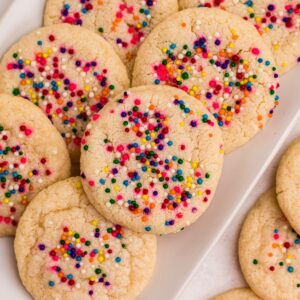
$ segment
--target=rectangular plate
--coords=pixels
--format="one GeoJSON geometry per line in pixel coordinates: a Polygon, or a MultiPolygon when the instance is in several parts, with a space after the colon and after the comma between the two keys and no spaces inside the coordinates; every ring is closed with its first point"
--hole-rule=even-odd
{"type": "MultiPolygon", "coordinates": [[[[204,215],[197,223],[181,232],[163,237],[159,237],[157,266],[152,281],[139,299],[146,300],[179,299],[187,283],[212,247],[223,233],[246,200],[249,194],[259,180],[293,127],[300,114],[300,110],[298,90],[300,71],[300,67],[298,66],[281,80],[281,103],[273,118],[264,130],[246,145],[233,153],[226,156],[223,174],[214,201],[204,215]]],[[[14,0],[2,18],[0,24],[0,55],[4,54],[8,47],[23,35],[41,26],[45,0],[14,0]]],[[[2,259],[0,277],[2,299],[13,299],[24,300],[30,298],[22,287],[18,277],[12,250],[12,238],[0,238],[0,246],[2,259]]]]}

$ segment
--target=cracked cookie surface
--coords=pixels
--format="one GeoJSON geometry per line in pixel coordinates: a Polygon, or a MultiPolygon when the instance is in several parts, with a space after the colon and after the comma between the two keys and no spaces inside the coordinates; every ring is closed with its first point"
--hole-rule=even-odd
{"type": "Polygon", "coordinates": [[[194,7],[208,7],[219,8],[235,14],[252,23],[268,45],[272,51],[280,73],[284,73],[288,71],[300,61],[300,0],[252,0],[248,1],[244,0],[180,0],[180,5],[182,9],[194,7]]]}
{"type": "Polygon", "coordinates": [[[292,228],[278,206],[275,189],[271,189],[261,196],[248,215],[243,225],[239,240],[239,257],[241,268],[247,283],[256,294],[263,299],[283,300],[300,299],[300,282],[299,278],[300,260],[300,237],[292,228]]]}
{"type": "Polygon", "coordinates": [[[223,163],[223,143],[220,130],[213,117],[201,103],[196,101],[181,90],[165,86],[146,86],[128,90],[111,102],[88,126],[83,139],[81,161],[82,181],[89,198],[98,211],[108,218],[117,223],[139,232],[146,232],[158,234],[164,234],[178,231],[194,222],[202,215],[209,205],[214,195],[221,172],[223,163]]]}
{"type": "Polygon", "coordinates": [[[23,99],[3,94],[0,94],[0,204],[0,235],[14,235],[20,218],[29,203],[35,195],[43,189],[57,181],[67,178],[70,174],[70,160],[67,149],[62,138],[50,122],[38,108],[23,99]]]}
{"type": "Polygon", "coordinates": [[[300,234],[300,224],[299,220],[300,216],[300,203],[299,199],[300,187],[300,140],[298,137],[289,147],[285,154],[283,156],[281,160],[277,171],[276,182],[276,190],[278,202],[280,207],[294,229],[300,234]]]}
{"type": "Polygon", "coordinates": [[[125,66],[109,44],[102,38],[96,34],[85,29],[65,24],[60,24],[38,29],[24,37],[11,47],[4,56],[0,65],[1,76],[0,81],[0,92],[22,97],[29,100],[41,108],[46,115],[52,122],[61,134],[67,145],[73,162],[78,162],[80,154],[80,141],[86,125],[94,113],[99,112],[113,96],[129,86],[129,81],[125,66]]]}
{"type": "Polygon", "coordinates": [[[170,15],[178,11],[178,5],[177,0],[98,0],[48,0],[45,11],[44,21],[45,25],[49,25],[61,23],[67,23],[84,27],[99,34],[107,40],[113,47],[127,67],[130,74],[131,74],[135,56],[138,48],[150,31],[159,23],[170,15]]]}
{"type": "Polygon", "coordinates": [[[145,84],[168,85],[178,87],[203,103],[214,116],[223,132],[225,151],[229,152],[243,145],[258,133],[272,116],[279,100],[276,93],[279,86],[274,60],[272,54],[253,26],[239,17],[217,9],[193,8],[173,15],[156,27],[141,46],[137,56],[133,74],[133,87],[145,84]]]}
{"type": "Polygon", "coordinates": [[[122,299],[127,300],[136,298],[141,292],[150,279],[154,268],[156,253],[156,236],[135,233],[118,225],[114,225],[99,215],[88,201],[82,187],[80,179],[74,177],[57,183],[42,191],[31,203],[21,221],[16,235],[15,246],[18,267],[23,284],[36,300],[64,300],[85,300],[94,299],[113,300],[122,299]]]}

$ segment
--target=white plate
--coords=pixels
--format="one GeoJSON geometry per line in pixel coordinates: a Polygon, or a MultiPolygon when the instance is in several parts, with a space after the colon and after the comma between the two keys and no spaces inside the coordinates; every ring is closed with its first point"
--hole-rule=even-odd
{"type": "MultiPolygon", "coordinates": [[[[281,80],[281,103],[274,117],[260,134],[245,146],[226,157],[224,170],[217,193],[213,202],[206,213],[197,223],[180,233],[159,238],[157,267],[152,281],[144,292],[138,299],[143,300],[163,300],[180,299],[180,296],[186,285],[209,251],[219,238],[235,216],[269,164],[293,127],[300,113],[300,107],[297,93],[299,86],[300,67],[298,66],[281,80]]],[[[14,0],[0,23],[0,55],[2,55],[9,46],[24,34],[40,26],[42,21],[44,0],[14,0]]],[[[1,299],[13,299],[24,300],[30,298],[22,287],[17,274],[12,248],[12,238],[0,238],[1,258],[1,270],[0,275],[1,299]]]]}

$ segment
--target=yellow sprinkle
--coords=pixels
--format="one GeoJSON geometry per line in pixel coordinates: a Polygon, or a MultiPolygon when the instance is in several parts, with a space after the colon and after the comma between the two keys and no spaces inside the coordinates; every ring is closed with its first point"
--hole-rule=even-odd
{"type": "Polygon", "coordinates": [[[96,220],[92,220],[94,221],[91,221],[91,225],[96,226],[98,225],[98,222],[96,220]]]}
{"type": "Polygon", "coordinates": [[[98,260],[101,264],[104,260],[104,256],[100,255],[98,256],[98,260]]]}
{"type": "Polygon", "coordinates": [[[198,163],[196,162],[192,162],[191,165],[193,169],[196,169],[198,167],[198,163]]]}
{"type": "Polygon", "coordinates": [[[179,125],[182,127],[184,127],[185,123],[182,121],[183,122],[179,122],[179,125]]]}
{"type": "Polygon", "coordinates": [[[256,17],[255,19],[257,23],[260,23],[261,21],[261,17],[256,17]]]}

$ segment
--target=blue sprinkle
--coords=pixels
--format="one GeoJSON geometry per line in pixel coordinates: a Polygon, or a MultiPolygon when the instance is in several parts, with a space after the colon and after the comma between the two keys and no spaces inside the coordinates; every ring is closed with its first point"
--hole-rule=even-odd
{"type": "Polygon", "coordinates": [[[50,287],[52,287],[56,284],[55,283],[54,281],[49,281],[49,283],[48,283],[50,287]]]}
{"type": "Polygon", "coordinates": [[[151,231],[151,228],[152,227],[149,226],[145,227],[145,229],[148,233],[149,232],[151,231]]]}
{"type": "Polygon", "coordinates": [[[291,273],[295,270],[294,269],[292,266],[289,266],[287,269],[288,272],[291,273]]]}

